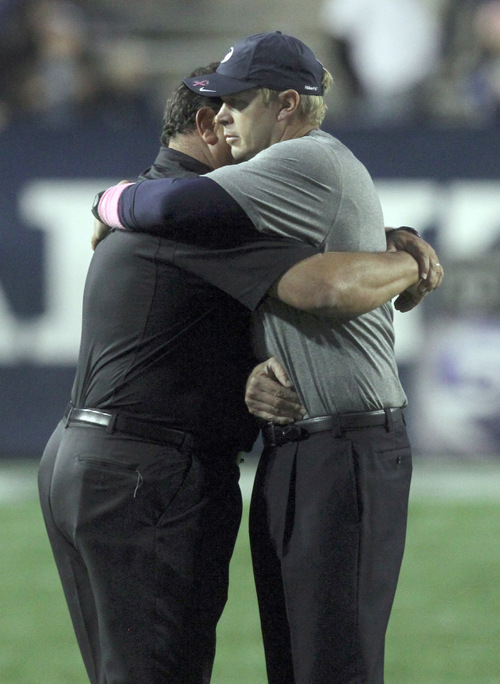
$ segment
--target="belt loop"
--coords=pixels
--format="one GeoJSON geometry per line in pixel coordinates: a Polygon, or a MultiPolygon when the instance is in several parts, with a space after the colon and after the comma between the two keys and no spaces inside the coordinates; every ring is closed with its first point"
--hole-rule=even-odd
{"type": "Polygon", "coordinates": [[[188,433],[186,433],[180,447],[181,452],[186,453],[188,453],[193,450],[194,444],[194,436],[188,433]]]}
{"type": "Polygon", "coordinates": [[[70,401],[67,406],[65,411],[64,418],[64,428],[66,429],[68,426],[71,416],[74,407],[73,406],[70,401]]]}
{"type": "Polygon", "coordinates": [[[118,412],[113,412],[111,415],[110,420],[107,426],[106,427],[106,432],[107,434],[111,434],[113,433],[115,429],[115,425],[118,417],[118,412]]]}
{"type": "Polygon", "coordinates": [[[342,419],[340,415],[338,415],[337,420],[333,422],[332,426],[332,430],[334,433],[334,437],[337,438],[342,438],[348,428],[342,423],[342,419]]]}
{"type": "Polygon", "coordinates": [[[386,419],[385,426],[386,432],[392,432],[394,428],[394,422],[391,409],[389,408],[385,408],[384,410],[386,419]]]}
{"type": "Polygon", "coordinates": [[[277,446],[276,435],[276,428],[275,424],[271,421],[267,421],[265,427],[266,431],[269,435],[270,432],[270,438],[268,438],[268,445],[273,447],[277,446]]]}

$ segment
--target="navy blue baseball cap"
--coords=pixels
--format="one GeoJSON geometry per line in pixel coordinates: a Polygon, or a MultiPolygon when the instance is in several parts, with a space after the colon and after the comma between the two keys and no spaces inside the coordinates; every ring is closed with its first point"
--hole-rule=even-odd
{"type": "Polygon", "coordinates": [[[222,97],[258,87],[263,87],[279,91],[292,89],[301,94],[314,95],[322,95],[324,91],[322,82],[324,69],[310,48],[297,38],[278,31],[254,35],[243,39],[232,46],[214,73],[206,75],[184,79],[185,85],[194,92],[211,97],[222,97]]]}

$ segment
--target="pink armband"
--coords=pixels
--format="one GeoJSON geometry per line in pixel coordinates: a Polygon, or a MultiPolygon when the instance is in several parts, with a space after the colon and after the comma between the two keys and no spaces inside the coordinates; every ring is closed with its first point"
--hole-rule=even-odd
{"type": "Polygon", "coordinates": [[[114,186],[106,190],[99,201],[98,208],[98,212],[102,222],[113,228],[125,228],[119,220],[118,207],[119,200],[122,193],[125,188],[134,184],[132,183],[127,183],[114,186]]]}

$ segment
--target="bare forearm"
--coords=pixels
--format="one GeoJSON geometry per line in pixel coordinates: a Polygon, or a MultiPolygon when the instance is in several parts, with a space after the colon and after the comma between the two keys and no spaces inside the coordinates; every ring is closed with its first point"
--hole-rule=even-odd
{"type": "Polygon", "coordinates": [[[419,271],[417,262],[412,256],[405,252],[363,253],[350,253],[328,252],[307,259],[292,267],[275,284],[270,294],[290,305],[317,315],[342,321],[357,316],[372,310],[396,296],[419,280],[419,271]]]}

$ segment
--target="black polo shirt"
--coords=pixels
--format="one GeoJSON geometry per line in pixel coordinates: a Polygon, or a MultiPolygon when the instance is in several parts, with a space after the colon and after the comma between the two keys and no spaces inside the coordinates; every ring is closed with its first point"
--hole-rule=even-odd
{"type": "MultiPolygon", "coordinates": [[[[197,434],[206,440],[249,448],[256,436],[256,426],[243,403],[246,377],[256,362],[251,349],[250,310],[256,306],[275,279],[293,264],[311,254],[311,249],[299,243],[266,237],[257,232],[237,204],[229,213],[244,228],[235,235],[229,221],[223,239],[209,248],[187,246],[154,236],[126,231],[114,231],[97,247],[91,262],[84,291],[82,339],[72,398],[74,406],[107,410],[118,409],[134,414],[161,420],[165,425],[197,434]]],[[[209,169],[194,159],[163,147],[154,165],[145,174],[145,178],[176,177],[206,173],[209,169]]]]}

